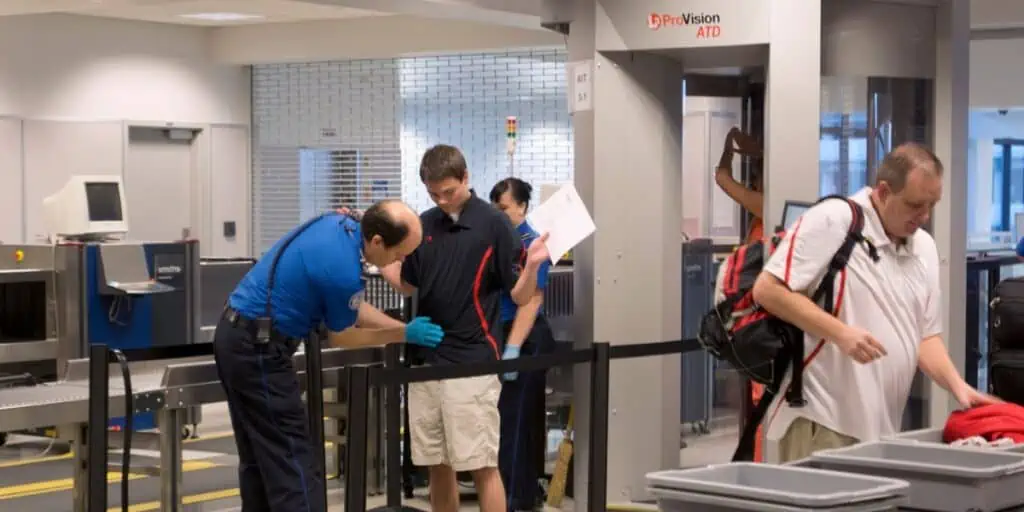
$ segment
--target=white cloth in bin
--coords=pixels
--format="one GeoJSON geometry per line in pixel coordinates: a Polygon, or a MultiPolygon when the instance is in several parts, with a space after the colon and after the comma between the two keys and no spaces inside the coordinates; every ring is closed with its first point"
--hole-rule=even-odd
{"type": "Polygon", "coordinates": [[[957,440],[950,443],[950,446],[959,447],[989,447],[993,448],[1011,446],[1014,444],[1012,439],[1008,438],[1001,438],[990,442],[981,436],[974,436],[957,440]]]}

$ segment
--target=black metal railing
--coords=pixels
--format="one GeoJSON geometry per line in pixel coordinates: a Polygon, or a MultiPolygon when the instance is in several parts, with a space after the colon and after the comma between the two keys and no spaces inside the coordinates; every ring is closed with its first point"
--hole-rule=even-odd
{"type": "MultiPolygon", "coordinates": [[[[378,349],[349,350],[352,362],[341,369],[347,382],[348,428],[346,443],[344,481],[346,511],[366,511],[367,439],[370,386],[385,388],[387,400],[385,414],[386,435],[387,501],[389,507],[402,506],[402,454],[400,447],[401,402],[400,397],[402,386],[412,383],[508,373],[539,371],[561,366],[590,364],[590,372],[588,485],[587,496],[589,510],[605,510],[607,500],[607,458],[610,360],[672,355],[702,350],[697,339],[610,346],[606,343],[593,343],[589,347],[547,355],[465,365],[407,367],[402,364],[402,344],[394,344],[385,348],[382,361],[378,349]],[[375,363],[367,365],[366,351],[376,351],[375,363]]],[[[109,417],[109,365],[118,361],[107,346],[96,344],[90,348],[89,381],[90,392],[87,434],[87,491],[89,512],[107,511],[107,428],[109,417]]],[[[311,439],[323,476],[324,450],[321,341],[319,336],[311,335],[306,348],[307,397],[311,439]]],[[[132,362],[213,354],[211,343],[123,351],[122,359],[132,362]]],[[[321,489],[326,500],[326,484],[321,489]]]]}
{"type": "Polygon", "coordinates": [[[366,407],[371,385],[384,387],[389,398],[386,409],[387,507],[400,507],[402,502],[402,478],[398,430],[401,412],[397,396],[402,386],[412,383],[508,373],[545,370],[555,367],[590,363],[589,437],[588,478],[587,500],[589,510],[605,510],[607,502],[607,458],[610,360],[670,355],[702,350],[699,342],[693,339],[611,346],[607,343],[594,343],[590,347],[554,354],[519,358],[514,360],[458,365],[406,367],[401,364],[401,344],[387,347],[383,365],[358,366],[345,369],[347,373],[349,416],[345,469],[345,509],[349,511],[366,511],[366,442],[367,434],[366,407]]]}
{"type": "MultiPolygon", "coordinates": [[[[213,354],[213,345],[208,343],[146,348],[117,350],[104,344],[91,344],[89,351],[89,394],[85,453],[86,457],[87,507],[88,512],[106,512],[108,508],[107,454],[108,450],[109,394],[110,364],[117,363],[122,365],[126,400],[125,417],[134,416],[131,377],[127,367],[129,363],[175,358],[206,356],[213,354]]],[[[125,464],[130,460],[130,438],[133,434],[130,421],[126,421],[125,431],[125,464]]],[[[129,468],[124,466],[121,470],[122,476],[122,495],[127,488],[129,468]]],[[[122,509],[126,510],[128,505],[122,497],[122,509]]],[[[177,431],[167,435],[180,435],[177,431]]]]}

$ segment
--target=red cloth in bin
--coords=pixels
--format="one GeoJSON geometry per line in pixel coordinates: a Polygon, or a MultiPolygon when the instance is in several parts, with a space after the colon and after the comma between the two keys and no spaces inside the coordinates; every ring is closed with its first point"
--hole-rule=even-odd
{"type": "Polygon", "coordinates": [[[1004,438],[1010,438],[1016,443],[1024,443],[1024,407],[1010,403],[1000,403],[980,406],[965,410],[955,411],[948,417],[943,434],[943,442],[950,443],[962,439],[978,436],[982,437],[991,442],[1004,438]]]}

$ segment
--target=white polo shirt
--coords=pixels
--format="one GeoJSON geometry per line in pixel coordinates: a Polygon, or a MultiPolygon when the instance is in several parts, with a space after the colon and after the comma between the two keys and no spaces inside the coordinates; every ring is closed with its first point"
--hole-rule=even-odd
{"type": "MultiPolygon", "coordinates": [[[[881,221],[869,198],[870,188],[866,188],[850,197],[862,207],[865,218],[864,234],[877,248],[880,260],[875,263],[861,245],[855,249],[845,270],[836,277],[834,303],[842,322],[868,330],[885,348],[888,354],[873,362],[862,364],[847,356],[833,343],[805,336],[804,407],[790,408],[781,392],[766,414],[767,435],[770,440],[780,440],[795,417],[804,417],[835,431],[862,441],[870,441],[898,432],[917,366],[919,343],[924,339],[941,333],[939,271],[939,259],[933,237],[920,229],[903,245],[893,244],[885,234],[881,221]]],[[[787,283],[792,290],[811,295],[821,280],[828,264],[844,240],[852,219],[851,207],[843,201],[829,200],[809,209],[787,234],[763,269],[787,283]]]]}

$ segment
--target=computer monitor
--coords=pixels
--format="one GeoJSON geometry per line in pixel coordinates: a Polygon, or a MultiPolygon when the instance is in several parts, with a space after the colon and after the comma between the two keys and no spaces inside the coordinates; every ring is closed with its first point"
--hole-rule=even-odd
{"type": "Polygon", "coordinates": [[[44,199],[43,204],[48,230],[51,235],[70,236],[120,234],[128,232],[125,200],[121,176],[90,175],[77,175],[71,177],[60,190],[44,199]]]}
{"type": "Polygon", "coordinates": [[[782,228],[786,230],[791,228],[802,214],[813,205],[813,203],[787,200],[784,205],[782,224],[782,228]]]}

